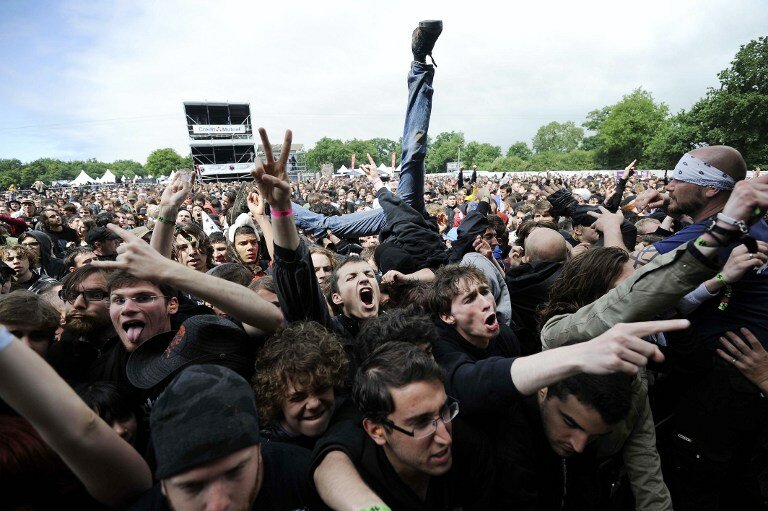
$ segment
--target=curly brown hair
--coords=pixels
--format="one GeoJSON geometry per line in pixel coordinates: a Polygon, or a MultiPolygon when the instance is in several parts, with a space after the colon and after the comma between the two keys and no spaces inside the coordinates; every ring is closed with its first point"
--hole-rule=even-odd
{"type": "Polygon", "coordinates": [[[294,323],[273,335],[265,344],[257,356],[253,380],[253,389],[261,423],[265,425],[270,424],[282,417],[282,406],[288,394],[289,383],[297,388],[308,389],[316,392],[331,386],[338,389],[343,386],[348,368],[348,360],[341,342],[337,336],[315,321],[294,323]]]}
{"type": "Polygon", "coordinates": [[[28,247],[22,244],[17,244],[15,245],[4,245],[0,246],[0,259],[4,258],[9,252],[16,252],[16,254],[25,258],[29,261],[30,270],[37,266],[39,259],[37,255],[28,247]]]}

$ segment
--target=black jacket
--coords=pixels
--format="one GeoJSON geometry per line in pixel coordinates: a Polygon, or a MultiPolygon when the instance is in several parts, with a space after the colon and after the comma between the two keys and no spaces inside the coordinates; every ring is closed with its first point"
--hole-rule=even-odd
{"type": "Polygon", "coordinates": [[[597,471],[598,467],[594,449],[588,446],[583,454],[578,454],[566,459],[560,457],[552,450],[546,437],[536,396],[529,396],[517,407],[510,409],[503,428],[499,432],[494,444],[497,472],[497,483],[494,491],[495,509],[512,509],[526,511],[551,511],[572,510],[587,511],[596,509],[599,498],[597,471]]]}
{"type": "Polygon", "coordinates": [[[478,235],[483,235],[489,224],[487,215],[490,211],[490,207],[489,203],[481,201],[475,210],[468,213],[457,229],[457,239],[452,245],[450,256],[450,263],[458,263],[466,253],[474,251],[473,243],[478,235]]]}
{"type": "Polygon", "coordinates": [[[448,252],[435,225],[425,219],[423,215],[415,210],[385,188],[381,188],[377,193],[378,202],[384,210],[387,220],[381,234],[381,244],[375,252],[375,260],[382,273],[392,270],[397,270],[403,273],[412,273],[424,268],[436,268],[448,262],[448,252]]]}
{"type": "Polygon", "coordinates": [[[549,292],[555,279],[559,274],[563,266],[563,262],[543,262],[530,264],[526,263],[510,269],[506,272],[505,280],[508,286],[515,324],[523,327],[535,334],[539,332],[537,308],[549,300],[549,292]]]}

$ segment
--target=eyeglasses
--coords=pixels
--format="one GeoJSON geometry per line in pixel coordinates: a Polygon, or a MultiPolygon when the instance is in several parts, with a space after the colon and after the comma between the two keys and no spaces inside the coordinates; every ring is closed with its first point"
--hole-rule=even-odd
{"type": "Polygon", "coordinates": [[[142,294],[132,297],[112,296],[110,300],[110,306],[122,307],[126,305],[129,300],[133,301],[137,306],[148,305],[154,303],[156,299],[161,298],[169,298],[162,295],[151,295],[142,294]]]}
{"type": "Polygon", "coordinates": [[[37,242],[22,242],[21,245],[29,247],[39,247],[41,243],[37,242]]]}
{"type": "Polygon", "coordinates": [[[382,424],[416,439],[422,439],[433,435],[437,430],[439,420],[446,424],[450,423],[459,413],[459,403],[453,398],[448,395],[448,401],[441,407],[438,418],[428,419],[418,424],[410,431],[395,425],[392,421],[385,419],[381,421],[382,424]]]}
{"type": "Polygon", "coordinates": [[[59,298],[66,302],[72,304],[82,295],[87,305],[90,301],[102,301],[108,298],[108,293],[105,291],[100,289],[72,290],[66,292],[62,289],[58,293],[59,298]]]}

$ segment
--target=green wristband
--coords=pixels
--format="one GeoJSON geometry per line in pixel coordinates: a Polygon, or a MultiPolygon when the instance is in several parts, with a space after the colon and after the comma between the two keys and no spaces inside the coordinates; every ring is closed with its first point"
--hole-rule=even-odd
{"type": "Polygon", "coordinates": [[[722,271],[715,276],[716,280],[722,284],[724,286],[728,286],[729,284],[725,281],[722,271]]]}
{"type": "Polygon", "coordinates": [[[164,217],[162,215],[158,215],[157,217],[157,221],[169,225],[175,225],[176,223],[175,221],[164,217]]]}
{"type": "Polygon", "coordinates": [[[358,511],[391,511],[391,509],[386,505],[374,505],[372,506],[371,506],[359,509],[358,511]]]}

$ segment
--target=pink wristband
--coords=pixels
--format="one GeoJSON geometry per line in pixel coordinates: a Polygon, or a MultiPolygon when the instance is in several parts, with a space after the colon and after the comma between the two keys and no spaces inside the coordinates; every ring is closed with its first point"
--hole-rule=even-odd
{"type": "Polygon", "coordinates": [[[285,210],[280,210],[272,209],[271,208],[270,213],[273,218],[278,218],[287,217],[293,215],[293,210],[294,209],[290,208],[285,210]]]}
{"type": "Polygon", "coordinates": [[[381,178],[377,177],[373,182],[372,180],[372,185],[374,186],[381,182],[381,178]]]}

